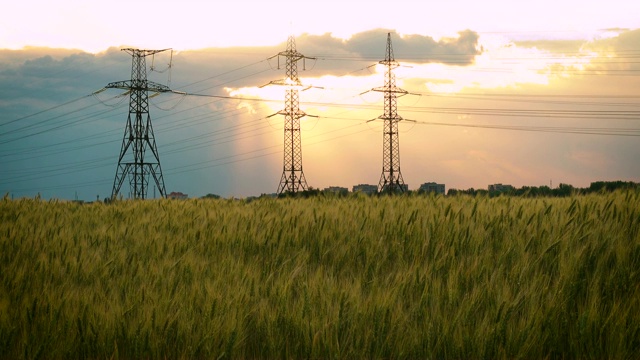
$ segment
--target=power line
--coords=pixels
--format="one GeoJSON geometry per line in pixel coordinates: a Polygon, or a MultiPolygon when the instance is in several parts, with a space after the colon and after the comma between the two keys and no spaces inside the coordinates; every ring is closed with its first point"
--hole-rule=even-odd
{"type": "MultiPolygon", "coordinates": [[[[255,153],[277,148],[282,146],[282,143],[270,146],[224,157],[182,166],[170,169],[168,171],[184,169],[182,172],[186,172],[195,171],[218,166],[231,164],[237,162],[244,161],[266,156],[278,154],[281,152],[275,151],[261,155],[228,162],[222,164],[204,165],[216,162],[222,160],[230,159],[236,157],[255,153]],[[190,170],[189,168],[196,166],[190,170]]],[[[314,145],[330,141],[349,136],[366,131],[369,129],[359,131],[314,142],[308,144],[310,145],[314,145]]],[[[313,136],[309,136],[310,139],[343,130],[362,125],[365,123],[361,121],[358,124],[352,125],[313,136]]],[[[173,172],[174,175],[177,172],[173,172]]]]}
{"type": "MultiPolygon", "coordinates": [[[[64,106],[66,106],[81,100],[92,95],[85,95],[80,97],[58,105],[39,111],[19,118],[0,124],[0,127],[4,126],[20,121],[51,111],[55,110],[64,106]]],[[[5,135],[8,133],[14,132],[16,130],[11,130],[0,134],[1,135],[5,135]]]]}
{"type": "Polygon", "coordinates": [[[456,127],[475,128],[506,130],[536,132],[559,133],[590,135],[601,135],[624,136],[636,137],[640,135],[640,129],[620,128],[600,128],[578,127],[553,127],[531,126],[503,125],[474,124],[468,123],[453,123],[433,122],[413,120],[414,123],[425,125],[450,126],[456,127]]]}
{"type": "MultiPolygon", "coordinates": [[[[623,111],[621,112],[603,111],[593,112],[595,111],[537,110],[532,110],[518,109],[506,110],[498,108],[463,108],[451,107],[447,108],[443,107],[415,107],[407,106],[406,111],[414,113],[430,113],[453,114],[479,115],[484,116],[506,116],[556,118],[581,118],[585,119],[594,118],[600,119],[606,117],[611,119],[636,120],[640,113],[636,112],[623,111]]],[[[373,109],[377,106],[357,104],[343,104],[317,103],[309,102],[310,105],[356,108],[365,109],[373,109]]],[[[223,98],[238,100],[244,100],[266,102],[272,102],[272,100],[228,97],[223,98]]],[[[177,128],[183,126],[177,123],[168,128],[161,131],[166,131],[172,128],[177,128]]],[[[463,95],[462,98],[467,98],[463,95]]]]}
{"type": "MultiPolygon", "coordinates": [[[[640,112],[634,111],[600,111],[596,112],[591,110],[579,111],[572,110],[566,111],[538,109],[534,110],[518,109],[507,110],[498,108],[426,107],[419,107],[407,106],[405,110],[413,113],[458,114],[489,116],[508,116],[529,117],[589,119],[594,118],[600,119],[604,118],[624,120],[638,120],[640,112]]],[[[583,98],[588,100],[577,104],[596,104],[592,99],[612,99],[616,98],[631,99],[636,99],[640,96],[622,96],[567,94],[541,95],[499,94],[472,94],[472,96],[460,95],[451,96],[446,94],[430,93],[421,93],[425,96],[432,96],[449,97],[465,99],[482,99],[527,102],[567,104],[566,102],[558,100],[537,100],[549,98],[583,98]],[[499,97],[504,99],[497,99],[499,97]]],[[[18,140],[82,122],[89,118],[107,113],[111,110],[94,113],[79,120],[56,127],[5,141],[9,142],[18,140]]],[[[320,102],[308,102],[309,105],[314,106],[372,109],[378,108],[372,105],[356,104],[340,104],[320,102]]],[[[263,102],[273,102],[277,100],[198,94],[189,94],[189,95],[209,97],[229,100],[263,102]]],[[[636,104],[606,103],[602,105],[614,105],[623,106],[636,104]]],[[[180,123],[174,123],[171,127],[164,130],[181,127],[180,123]]],[[[13,153],[0,155],[0,157],[19,154],[13,153]]],[[[78,109],[65,114],[78,113],[78,109]]],[[[573,105],[577,103],[571,102],[567,103],[573,105]]],[[[94,105],[81,108],[86,109],[94,105]]],[[[54,119],[60,118],[56,115],[54,119]]],[[[67,141],[60,144],[71,142],[67,141]]]]}
{"type": "MultiPolygon", "coordinates": [[[[63,122],[56,126],[32,133],[9,139],[2,141],[0,141],[0,145],[9,143],[24,139],[49,132],[66,128],[79,123],[87,119],[83,117],[73,121],[63,122]]],[[[115,109],[108,109],[96,114],[101,115],[111,112],[115,109]]],[[[84,108],[85,109],[90,107],[94,105],[91,105],[84,108]]],[[[59,118],[63,116],[58,116],[54,118],[59,118]]]]}

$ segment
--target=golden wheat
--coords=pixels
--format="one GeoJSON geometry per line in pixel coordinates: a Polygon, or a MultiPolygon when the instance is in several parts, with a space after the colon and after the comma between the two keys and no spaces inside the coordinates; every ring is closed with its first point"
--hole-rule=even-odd
{"type": "Polygon", "coordinates": [[[631,358],[640,352],[640,193],[635,191],[561,198],[467,197],[418,196],[287,199],[156,201],[125,201],[107,205],[21,199],[0,201],[0,358],[134,357],[277,358],[540,358],[552,357],[631,358]]]}

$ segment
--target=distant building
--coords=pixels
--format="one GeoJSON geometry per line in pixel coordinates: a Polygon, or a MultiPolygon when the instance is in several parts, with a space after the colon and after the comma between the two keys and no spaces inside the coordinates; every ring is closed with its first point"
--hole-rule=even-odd
{"type": "Polygon", "coordinates": [[[323,192],[328,192],[338,194],[345,194],[349,192],[348,188],[344,187],[335,186],[331,186],[324,189],[323,188],[323,192]]]}
{"type": "Polygon", "coordinates": [[[419,191],[422,192],[429,193],[431,192],[444,195],[445,193],[445,184],[440,184],[433,182],[429,182],[421,185],[420,184],[419,191]]]}
{"type": "Polygon", "coordinates": [[[514,189],[514,187],[510,185],[503,184],[497,183],[499,184],[492,184],[488,186],[488,191],[491,192],[502,192],[509,191],[514,189]]]}
{"type": "Polygon", "coordinates": [[[188,199],[188,195],[180,192],[172,192],[166,196],[168,197],[166,198],[171,199],[184,200],[188,199]]]}
{"type": "Polygon", "coordinates": [[[369,195],[376,194],[378,189],[377,185],[363,184],[353,185],[352,191],[355,193],[358,192],[366,193],[365,194],[369,195]]]}

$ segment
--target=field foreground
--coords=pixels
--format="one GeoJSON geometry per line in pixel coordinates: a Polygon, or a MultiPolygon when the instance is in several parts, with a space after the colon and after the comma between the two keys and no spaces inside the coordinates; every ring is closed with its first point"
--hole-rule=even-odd
{"type": "Polygon", "coordinates": [[[85,205],[29,199],[0,201],[0,358],[13,358],[482,358],[632,358],[640,354],[640,192],[630,191],[563,198],[536,198],[441,196],[262,199],[248,203],[240,200],[138,201],[85,205]]]}

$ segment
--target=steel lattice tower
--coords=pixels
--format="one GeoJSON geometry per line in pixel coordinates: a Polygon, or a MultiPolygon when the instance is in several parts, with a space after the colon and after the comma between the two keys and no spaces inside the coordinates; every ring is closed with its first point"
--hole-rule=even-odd
{"type": "Polygon", "coordinates": [[[148,92],[171,92],[170,88],[147,80],[146,57],[167,50],[144,50],[128,48],[122,50],[132,55],[132,63],[131,80],[108,83],[107,88],[114,88],[127,90],[130,94],[129,111],[113,186],[111,198],[115,199],[118,195],[124,180],[128,176],[131,189],[131,198],[136,199],[146,199],[150,176],[152,177],[162,197],[167,197],[157,148],[149,111],[148,92]],[[151,160],[144,156],[150,151],[151,160]]]}
{"type": "Polygon", "coordinates": [[[287,87],[285,94],[285,109],[273,115],[284,115],[284,142],[283,171],[277,192],[279,194],[286,192],[295,193],[299,191],[304,191],[308,189],[302,165],[302,155],[300,121],[301,118],[308,114],[299,109],[299,89],[302,85],[298,77],[297,63],[299,60],[314,59],[303,55],[296,50],[295,40],[293,36],[289,36],[286,51],[281,52],[271,58],[283,56],[286,60],[286,78],[282,80],[273,81],[268,84],[283,85],[287,87]]]}
{"type": "Polygon", "coordinates": [[[378,62],[386,66],[384,86],[372,90],[384,93],[384,114],[377,118],[384,120],[383,133],[383,167],[381,177],[378,186],[379,192],[404,192],[405,188],[404,181],[400,169],[399,137],[398,124],[403,118],[397,114],[397,97],[407,94],[408,92],[396,86],[396,78],[392,70],[400,65],[395,61],[391,41],[391,34],[388,33],[387,40],[385,60],[378,62]]]}

